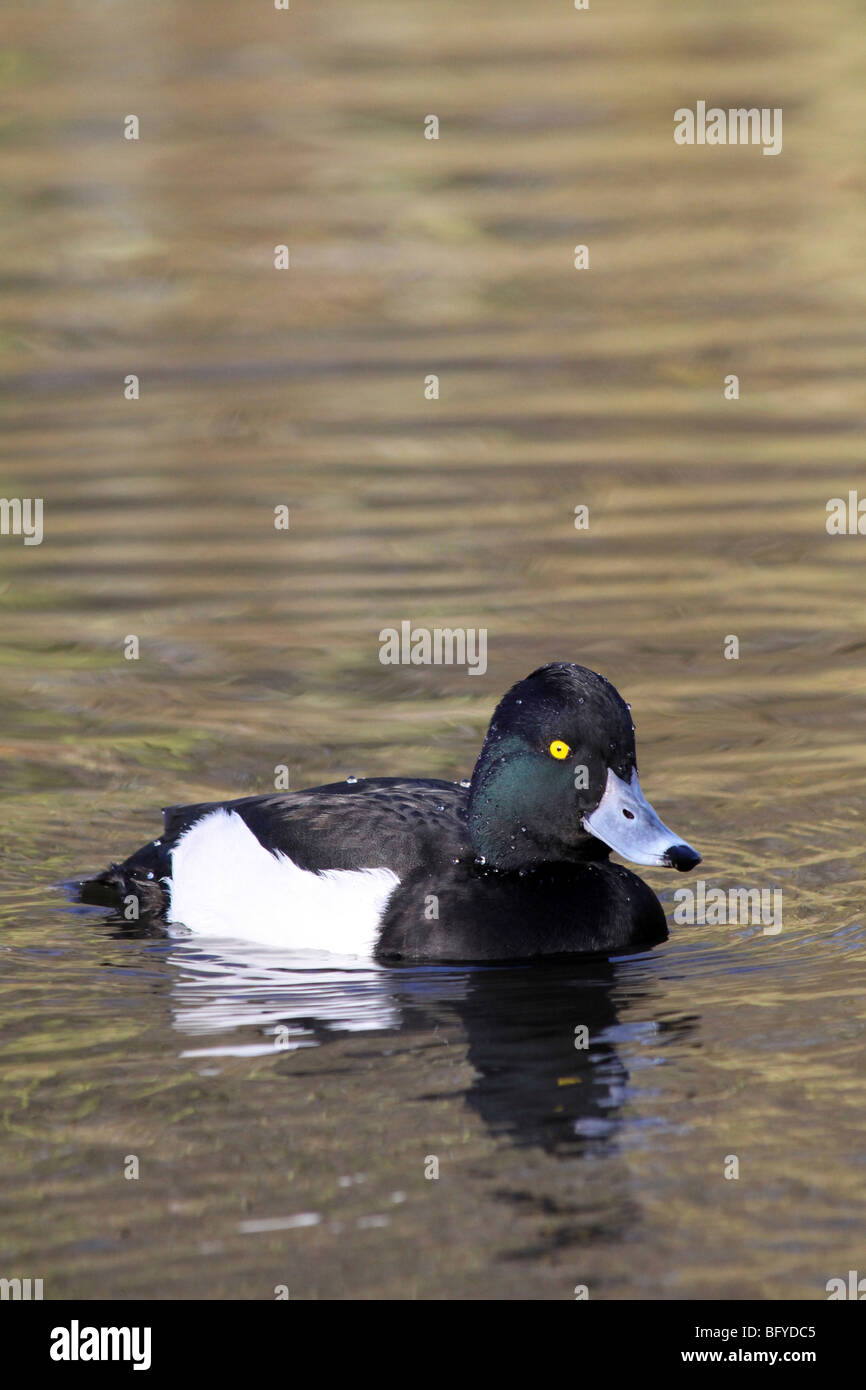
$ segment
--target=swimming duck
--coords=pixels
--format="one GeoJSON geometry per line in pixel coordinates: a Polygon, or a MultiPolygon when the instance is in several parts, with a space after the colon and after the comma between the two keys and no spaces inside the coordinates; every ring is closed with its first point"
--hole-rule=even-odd
{"type": "Polygon", "coordinates": [[[508,690],[493,715],[470,782],[401,778],[354,779],[301,791],[165,808],[163,836],[79,887],[84,902],[135,903],[141,916],[210,936],[246,937],[277,946],[374,956],[385,961],[501,960],[577,953],[604,954],[652,945],[668,936],[664,913],[653,891],[629,869],[608,862],[611,849],[635,863],[690,870],[701,856],[662,823],[640,789],[630,708],[604,676],[571,662],[544,665],[508,690]]]}

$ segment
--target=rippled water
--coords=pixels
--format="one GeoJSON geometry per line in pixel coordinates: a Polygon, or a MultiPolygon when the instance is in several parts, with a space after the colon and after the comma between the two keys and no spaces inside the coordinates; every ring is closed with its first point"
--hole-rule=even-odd
{"type": "MultiPolygon", "coordinates": [[[[0,538],[2,742],[2,1274],[44,1278],[46,1297],[268,1297],[282,1284],[296,1297],[570,1298],[577,1283],[601,1298],[824,1297],[826,1279],[864,1266],[864,537],[826,534],[826,499],[865,487],[862,70],[866,40],[859,8],[732,4],[720,9],[657,0],[578,13],[565,6],[338,4],[278,13],[238,3],[73,4],[51,16],[11,0],[0,57],[3,246],[0,404],[3,496],[44,497],[44,543],[0,538]],[[708,885],[782,890],[784,926],[681,926],[653,953],[601,966],[397,969],[130,934],[100,912],[73,907],[60,884],[126,853],[158,830],[160,805],[269,790],[279,763],[297,788],[354,774],[466,776],[497,696],[540,662],[566,658],[603,670],[634,706],[644,787],[662,816],[702,850],[708,885]],[[697,100],[784,108],[784,153],[674,146],[672,110],[697,100]],[[402,622],[488,629],[488,672],[380,665],[377,633],[402,622]],[[291,271],[273,271],[273,245],[291,245],[291,271]],[[126,113],[140,115],[140,142],[120,138],[126,113]],[[590,271],[571,268],[575,243],[590,245],[590,271]],[[441,140],[423,140],[423,117],[440,115],[441,140]],[[141,400],[123,400],[126,374],[140,375],[141,400]],[[272,526],[278,504],[292,508],[288,533],[272,526]],[[727,374],[740,376],[740,400],[723,399],[727,374]],[[428,374],[440,376],[440,400],[423,398],[428,374]],[[577,505],[590,507],[590,530],[574,530],[577,505]],[[740,660],[722,657],[728,635],[740,637],[740,660]]],[[[645,871],[670,913],[682,879],[645,871]]]]}

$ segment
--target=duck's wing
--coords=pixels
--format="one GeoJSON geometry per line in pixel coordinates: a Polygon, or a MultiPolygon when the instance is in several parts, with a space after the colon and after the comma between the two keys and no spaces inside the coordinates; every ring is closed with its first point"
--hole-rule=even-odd
{"type": "Polygon", "coordinates": [[[300,791],[163,808],[163,835],[79,887],[83,902],[114,903],[128,893],[139,896],[142,913],[157,916],[168,900],[162,881],[172,875],[172,853],[183,834],[215,812],[237,813],[265,849],[286,855],[300,868],[312,871],[387,867],[400,878],[417,869],[434,866],[465,853],[468,840],[465,825],[466,789],[457,783],[425,779],[381,778],[338,783],[300,791]]]}
{"type": "Polygon", "coordinates": [[[466,789],[456,783],[423,779],[382,778],[332,784],[293,793],[277,793],[228,801],[164,808],[164,844],[170,849],[183,833],[210,813],[220,810],[238,814],[265,849],[286,854],[301,868],[313,870],[388,867],[400,877],[420,866],[436,863],[463,850],[467,842],[465,826],[466,789]]]}

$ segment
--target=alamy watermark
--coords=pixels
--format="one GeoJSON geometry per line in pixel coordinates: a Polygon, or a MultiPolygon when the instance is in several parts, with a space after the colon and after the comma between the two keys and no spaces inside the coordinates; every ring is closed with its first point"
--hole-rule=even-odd
{"type": "Polygon", "coordinates": [[[487,629],[441,628],[413,628],[410,621],[401,621],[399,633],[396,628],[383,628],[379,634],[379,660],[384,665],[452,665],[467,666],[469,675],[483,675],[487,669],[487,629]]]}
{"type": "Polygon", "coordinates": [[[681,925],[762,925],[765,935],[778,934],[782,928],[782,889],[734,888],[725,890],[708,886],[705,880],[699,878],[694,887],[677,888],[674,893],[676,905],[673,915],[674,922],[681,925]]]}
{"type": "Polygon", "coordinates": [[[828,1297],[828,1301],[847,1300],[866,1301],[866,1277],[860,1278],[858,1270],[848,1270],[847,1281],[842,1277],[836,1276],[826,1282],[825,1287],[828,1297]]]}
{"type": "Polygon", "coordinates": [[[43,1278],[0,1278],[0,1300],[26,1301],[43,1299],[43,1278]]]}
{"type": "Polygon", "coordinates": [[[678,108],[674,113],[674,141],[680,145],[734,145],[761,144],[763,155],[775,156],[782,152],[782,108],[707,108],[706,101],[698,100],[694,112],[689,108],[678,108]]]}
{"type": "Polygon", "coordinates": [[[6,535],[23,536],[25,545],[40,545],[43,539],[43,498],[0,498],[0,534],[6,535]]]}
{"type": "Polygon", "coordinates": [[[826,518],[825,525],[827,533],[831,535],[866,535],[866,498],[860,499],[857,490],[849,489],[847,499],[839,497],[828,499],[826,506],[826,518]]]}
{"type": "Polygon", "coordinates": [[[52,1329],[49,1355],[53,1361],[130,1361],[134,1371],[147,1370],[151,1365],[152,1328],[148,1327],[130,1326],[113,1327],[81,1325],[77,1319],[73,1319],[68,1327],[60,1325],[52,1329]]]}

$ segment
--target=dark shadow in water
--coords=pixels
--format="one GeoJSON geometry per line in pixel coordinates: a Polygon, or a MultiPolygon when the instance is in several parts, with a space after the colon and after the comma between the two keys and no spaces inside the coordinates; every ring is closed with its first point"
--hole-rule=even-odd
{"type": "MultiPolygon", "coordinates": [[[[539,1146],[551,1153],[567,1155],[583,1151],[589,1144],[610,1143],[616,1134],[628,1093],[629,1076],[618,1045],[627,1040],[636,1045],[662,1039],[666,1033],[693,1030],[696,1019],[661,1023],[644,1021],[651,1012],[652,979],[626,979],[627,964],[601,959],[473,970],[464,977],[466,989],[449,1002],[467,1039],[467,1058],[478,1073],[465,1098],[493,1133],[507,1135],[514,1144],[539,1146]],[[617,993],[625,997],[627,1021],[621,1022],[617,993]]],[[[419,1022],[417,1002],[404,995],[401,1000],[406,1027],[419,1022]]]]}
{"type": "MultiPolygon", "coordinates": [[[[644,1219],[640,1191],[621,1139],[629,1115],[631,1143],[638,1123],[629,1107],[634,1081],[630,1072],[659,1065],[669,1043],[696,1030],[697,1017],[662,1020],[651,952],[615,959],[574,958],[507,965],[387,966],[321,953],[292,953],[190,936],[167,937],[144,924],[125,924],[115,915],[101,925],[167,975],[164,995],[181,1056],[219,1066],[221,1058],[272,1054],[281,1033],[288,1056],[279,1069],[288,1087],[298,1083],[293,1051],[314,1049],[303,1070],[324,1080],[337,1068],[345,1098],[356,1084],[368,1099],[376,1089],[375,1048],[345,1046],[349,1032],[379,1038],[384,1052],[399,1038],[416,1062],[407,1099],[429,1105],[429,1152],[436,1153],[444,1115],[451,1130],[467,1106],[497,1143],[470,1165],[480,1193],[507,1210],[508,1218],[498,1237],[496,1258],[511,1263],[561,1256],[580,1274],[591,1247],[632,1239],[644,1219]],[[440,1042],[459,1064],[465,1057],[475,1073],[468,1085],[452,1091],[439,1089],[443,1070],[434,1053],[440,1042]],[[539,1150],[555,1160],[547,1165],[520,1157],[521,1149],[539,1150]],[[330,1049],[340,1039],[339,1057],[330,1049]]],[[[641,1086],[640,1124],[660,1125],[664,1117],[652,1115],[651,1087],[641,1086]]]]}
{"type": "MultiPolygon", "coordinates": [[[[492,1132],[518,1146],[535,1146],[562,1157],[614,1148],[631,1082],[621,1051],[645,1047],[648,1064],[660,1060],[657,1049],[673,1036],[693,1031],[698,1019],[655,1020],[653,975],[630,968],[629,959],[579,958],[498,966],[388,966],[320,953],[285,953],[246,943],[216,943],[195,937],[171,938],[144,923],[129,924],[113,914],[106,922],[114,939],[160,938],[159,952],[174,969],[171,985],[172,1020],[190,1057],[271,1053],[280,1038],[287,1050],[323,1046],[346,1032],[439,1033],[450,1046],[464,1045],[476,1078],[461,1096],[492,1132]]],[[[424,1090],[422,1070],[419,1100],[443,1098],[424,1090]]]]}

